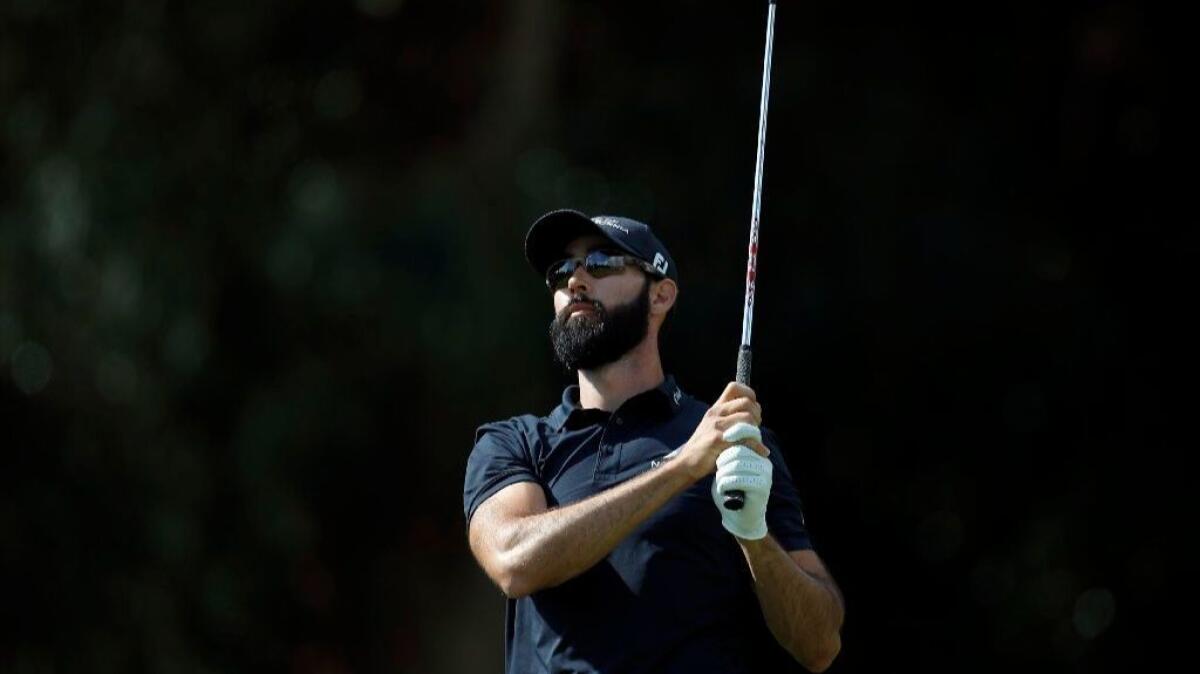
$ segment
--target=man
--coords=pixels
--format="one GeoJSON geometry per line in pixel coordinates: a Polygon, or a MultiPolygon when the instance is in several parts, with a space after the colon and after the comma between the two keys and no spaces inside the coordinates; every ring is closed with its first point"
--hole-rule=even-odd
{"type": "Polygon", "coordinates": [[[525,240],[526,257],[552,290],[555,316],[549,328],[557,359],[579,379],[563,393],[562,403],[547,416],[524,415],[480,427],[467,465],[464,498],[470,547],[481,567],[506,595],[506,670],[511,674],[553,672],[740,673],[797,671],[797,662],[813,672],[826,669],[839,651],[843,606],[839,590],[810,544],[796,489],[772,434],[761,427],[761,408],[751,388],[731,382],[711,408],[681,391],[672,377],[664,375],[658,349],[659,332],[678,295],[678,275],[672,257],[647,225],[627,218],[588,215],[565,210],[548,213],[533,224],[525,240]],[[723,491],[743,490],[745,506],[738,510],[724,509],[723,491]]]}

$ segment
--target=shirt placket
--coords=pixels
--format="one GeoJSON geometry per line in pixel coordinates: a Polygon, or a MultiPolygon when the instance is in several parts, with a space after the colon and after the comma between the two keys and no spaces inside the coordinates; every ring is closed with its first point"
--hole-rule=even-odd
{"type": "Polygon", "coordinates": [[[620,473],[621,447],[625,438],[624,430],[629,422],[619,410],[611,416],[606,422],[600,437],[594,480],[599,484],[611,483],[619,479],[620,473]]]}

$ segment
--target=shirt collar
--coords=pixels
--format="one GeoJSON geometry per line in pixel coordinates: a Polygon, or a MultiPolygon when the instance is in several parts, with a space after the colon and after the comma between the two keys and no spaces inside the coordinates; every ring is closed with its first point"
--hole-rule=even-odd
{"type": "MultiPolygon", "coordinates": [[[[673,376],[668,374],[658,386],[635,395],[621,405],[621,410],[632,406],[641,406],[644,400],[646,405],[672,415],[679,410],[684,394],[678,386],[673,376]]],[[[557,430],[562,430],[571,417],[593,411],[581,407],[579,400],[579,385],[569,385],[563,391],[561,404],[555,408],[547,418],[551,426],[557,430]]]]}

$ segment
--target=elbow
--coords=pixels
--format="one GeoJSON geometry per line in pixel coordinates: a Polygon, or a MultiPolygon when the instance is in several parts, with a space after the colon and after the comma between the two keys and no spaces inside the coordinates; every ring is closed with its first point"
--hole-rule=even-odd
{"type": "Polygon", "coordinates": [[[520,571],[512,570],[498,575],[494,579],[505,596],[509,599],[520,599],[546,588],[556,586],[558,582],[534,575],[527,571],[520,571]]]}
{"type": "Polygon", "coordinates": [[[501,591],[508,599],[518,599],[529,595],[539,589],[538,583],[536,557],[528,542],[522,541],[517,526],[498,526],[489,523],[489,528],[477,527],[473,529],[470,541],[471,550],[484,573],[501,591]]]}
{"type": "Polygon", "coordinates": [[[823,672],[830,667],[841,649],[841,641],[839,633],[835,631],[831,636],[822,643],[819,649],[815,649],[804,658],[800,660],[802,665],[811,672],[818,673],[823,672]]]}
{"type": "Polygon", "coordinates": [[[840,600],[834,605],[835,611],[826,635],[810,648],[806,658],[799,660],[810,671],[818,673],[823,672],[829,668],[840,652],[842,644],[840,635],[840,631],[844,621],[844,609],[840,600]]]}
{"type": "Polygon", "coordinates": [[[525,597],[540,589],[537,580],[531,573],[531,565],[526,561],[519,558],[512,551],[500,558],[492,576],[493,579],[506,597],[510,599],[517,599],[525,597]]]}
{"type": "Polygon", "coordinates": [[[527,579],[513,569],[507,569],[495,575],[493,579],[497,584],[504,595],[509,599],[518,599],[527,596],[534,591],[527,579]]]}

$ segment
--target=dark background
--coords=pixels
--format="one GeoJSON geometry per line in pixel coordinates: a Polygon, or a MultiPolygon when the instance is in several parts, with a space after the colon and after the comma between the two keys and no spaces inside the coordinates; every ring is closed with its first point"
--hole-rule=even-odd
{"type": "MultiPolygon", "coordinates": [[[[766,3],[407,0],[210,2],[8,0],[0,17],[0,672],[500,672],[504,602],[468,555],[461,502],[462,475],[476,425],[527,411],[547,413],[569,379],[553,367],[546,335],[551,300],[520,254],[524,231],[538,214],[562,206],[633,216],[655,225],[681,267],[681,299],[664,346],[664,361],[688,392],[711,401],[733,375],[740,324],[766,3]]],[[[1187,484],[1172,423],[1186,413],[1173,349],[1189,345],[1176,328],[1196,230],[1166,208],[1168,132],[1167,20],[1135,2],[890,7],[785,2],[779,11],[762,226],[754,385],[800,486],[816,544],[848,601],[843,652],[831,672],[1136,671],[1164,657],[1165,609],[1186,572],[1169,550],[1187,484]]]]}

